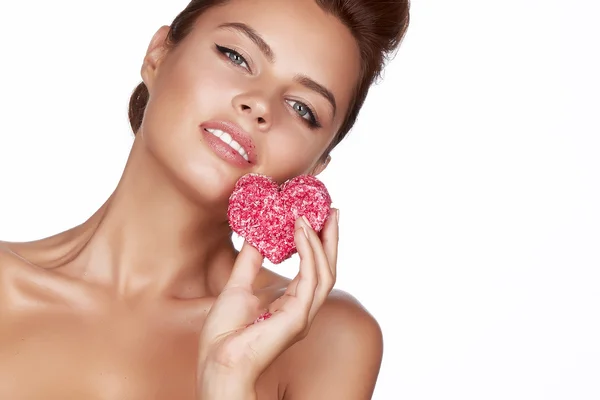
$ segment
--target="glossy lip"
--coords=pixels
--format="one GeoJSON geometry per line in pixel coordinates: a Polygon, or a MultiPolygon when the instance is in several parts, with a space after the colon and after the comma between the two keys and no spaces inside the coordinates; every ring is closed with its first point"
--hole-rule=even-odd
{"type": "Polygon", "coordinates": [[[248,156],[248,164],[256,164],[256,160],[257,158],[254,144],[249,134],[239,126],[232,122],[228,121],[220,121],[214,120],[205,122],[200,125],[200,129],[217,129],[227,133],[238,143],[244,148],[248,156]]]}

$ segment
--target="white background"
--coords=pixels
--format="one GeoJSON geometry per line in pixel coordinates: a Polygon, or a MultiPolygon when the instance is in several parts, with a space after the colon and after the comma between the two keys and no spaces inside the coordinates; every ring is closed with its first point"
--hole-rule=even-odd
{"type": "MultiPolygon", "coordinates": [[[[599,6],[590,0],[420,1],[413,1],[411,26],[400,51],[387,70],[383,81],[373,89],[353,132],[334,153],[334,161],[322,176],[342,214],[338,287],[355,295],[379,319],[385,335],[385,356],[374,399],[388,399],[527,399],[600,399],[600,49],[599,6]]],[[[188,1],[32,1],[0,1],[0,239],[29,240],[51,235],[81,223],[103,203],[118,183],[132,140],[126,114],[129,95],[139,80],[139,69],[150,37],[161,24],[168,24],[188,1]]],[[[295,273],[295,259],[277,269],[288,275],[295,273]]]]}

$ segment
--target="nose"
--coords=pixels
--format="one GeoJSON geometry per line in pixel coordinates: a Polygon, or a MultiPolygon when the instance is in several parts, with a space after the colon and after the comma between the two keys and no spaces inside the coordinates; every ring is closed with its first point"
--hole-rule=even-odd
{"type": "Polygon", "coordinates": [[[232,104],[237,113],[243,117],[249,119],[252,124],[261,131],[265,131],[269,129],[271,125],[271,111],[266,97],[256,93],[251,94],[247,93],[236,96],[233,99],[232,104]]]}

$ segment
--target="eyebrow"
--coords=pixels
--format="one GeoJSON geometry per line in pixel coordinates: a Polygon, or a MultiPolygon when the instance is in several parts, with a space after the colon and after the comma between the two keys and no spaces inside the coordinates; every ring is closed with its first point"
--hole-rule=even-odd
{"type": "MultiPolygon", "coordinates": [[[[268,43],[251,27],[246,24],[238,22],[230,22],[219,25],[219,28],[232,29],[242,33],[248,37],[259,49],[271,64],[275,62],[275,55],[268,43]]],[[[307,88],[323,96],[331,105],[333,109],[333,114],[335,117],[336,111],[336,102],[335,97],[331,91],[322,85],[305,75],[301,74],[298,74],[294,76],[294,81],[307,88]]]]}
{"type": "Polygon", "coordinates": [[[219,24],[219,28],[231,29],[236,30],[246,35],[260,50],[268,60],[270,63],[274,63],[275,59],[274,53],[271,48],[261,36],[251,27],[243,23],[234,22],[219,24]]]}

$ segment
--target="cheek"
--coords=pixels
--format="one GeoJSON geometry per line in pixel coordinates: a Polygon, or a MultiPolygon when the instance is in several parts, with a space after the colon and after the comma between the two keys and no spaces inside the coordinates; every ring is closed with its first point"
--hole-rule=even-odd
{"type": "Polygon", "coordinates": [[[157,80],[147,108],[144,120],[144,134],[162,135],[167,132],[171,135],[177,135],[179,131],[186,131],[190,129],[196,129],[199,124],[207,119],[222,116],[227,110],[223,107],[231,103],[235,85],[240,85],[233,74],[213,59],[203,63],[201,59],[181,62],[166,66],[157,80]]]}
{"type": "Polygon", "coordinates": [[[187,74],[186,83],[192,95],[197,101],[202,103],[200,111],[204,111],[206,107],[218,105],[222,106],[228,103],[223,103],[223,101],[229,98],[229,104],[235,87],[240,87],[241,83],[240,73],[236,73],[231,69],[222,64],[221,60],[207,60],[207,62],[198,64],[199,65],[187,74]]]}
{"type": "Polygon", "coordinates": [[[264,156],[266,157],[262,173],[273,177],[276,181],[281,182],[301,174],[307,173],[320,156],[326,145],[316,134],[314,138],[307,137],[304,133],[288,130],[283,128],[266,134],[271,135],[269,139],[262,142],[264,156]]]}

